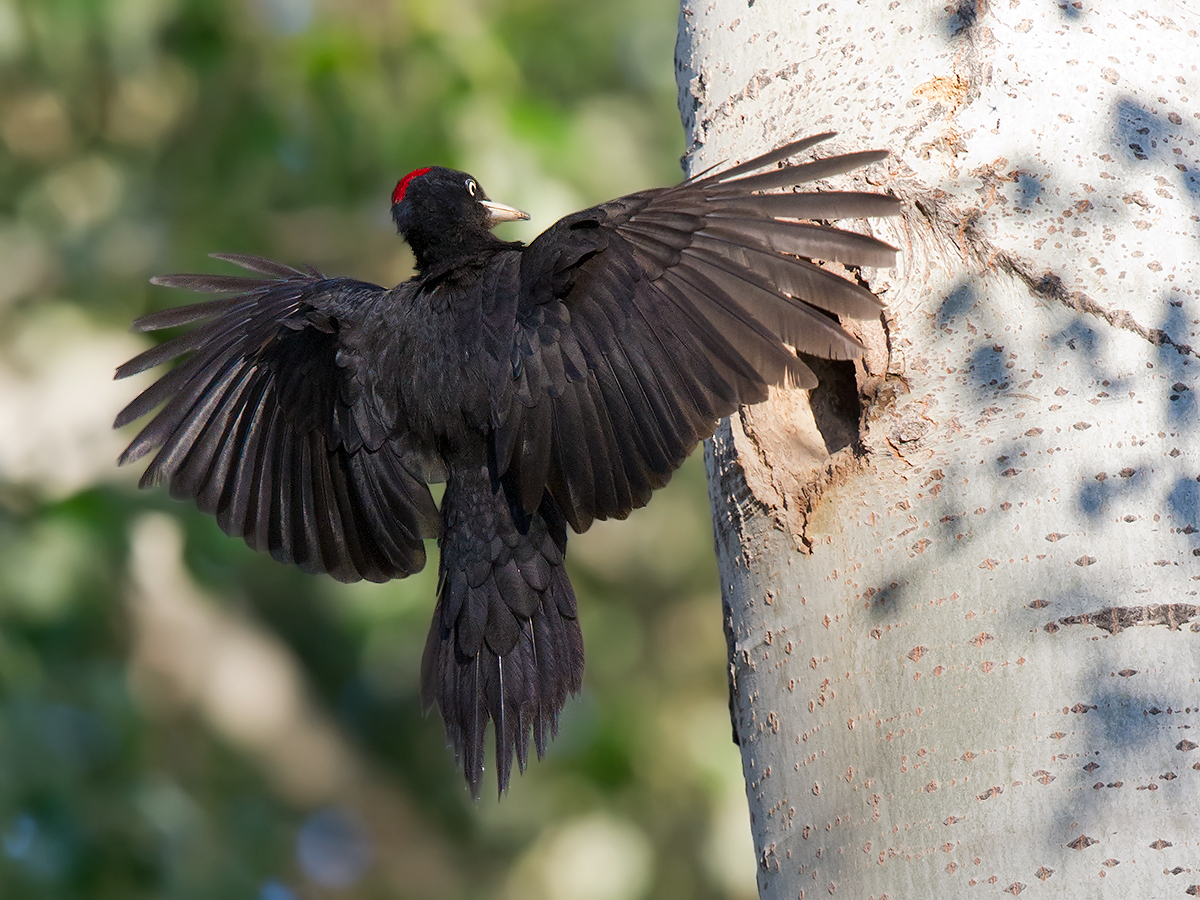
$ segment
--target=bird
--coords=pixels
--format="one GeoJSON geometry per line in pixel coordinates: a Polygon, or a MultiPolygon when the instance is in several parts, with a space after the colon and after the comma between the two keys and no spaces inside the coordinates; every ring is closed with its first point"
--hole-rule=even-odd
{"type": "Polygon", "coordinates": [[[873,236],[833,227],[830,220],[897,215],[900,201],[881,193],[799,190],[799,186],[882,161],[887,151],[855,152],[797,162],[793,159],[834,134],[798,139],[740,164],[703,172],[675,186],[632,193],[562,218],[527,245],[497,238],[492,227],[529,216],[488,198],[475,177],[437,165],[414,170],[399,180],[390,199],[393,221],[415,256],[415,275],[392,289],[249,255],[216,252],[212,256],[253,274],[174,274],[150,279],[156,285],[226,296],[149,313],[134,322],[136,332],[190,327],[119,366],[117,379],[180,360],[118,413],[114,428],[155,413],[118,459],[122,466],[157,451],[139,480],[142,488],[166,482],[173,497],[193,502],[226,532],[282,562],[344,581],[385,581],[415,573],[426,564],[425,539],[439,540],[440,563],[433,618],[420,665],[424,709],[439,707],[448,740],[473,796],[479,796],[490,725],[499,795],[507,791],[514,757],[521,772],[528,766],[530,739],[542,759],[567,699],[582,688],[584,654],[575,596],[564,565],[568,528],[582,534],[596,520],[622,518],[646,504],[696,446],[741,405],[762,402],[773,384],[813,388],[818,381],[799,354],[835,360],[854,359],[864,348],[840,326],[838,317],[878,318],[884,305],[868,288],[813,260],[870,268],[894,265],[898,250],[873,236]],[[439,506],[428,485],[446,482],[439,506]]]}

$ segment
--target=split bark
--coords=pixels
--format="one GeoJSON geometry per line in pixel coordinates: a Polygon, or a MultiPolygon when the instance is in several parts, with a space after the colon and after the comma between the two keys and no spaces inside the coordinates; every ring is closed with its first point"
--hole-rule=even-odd
{"type": "Polygon", "coordinates": [[[1061,897],[1199,896],[1200,688],[1200,451],[1196,402],[1200,309],[1200,8],[1179,3],[924,3],[683,0],[676,60],[691,171],[746,158],[797,136],[828,130],[842,132],[821,153],[887,147],[894,156],[857,176],[857,186],[895,193],[906,203],[904,219],[857,224],[902,248],[898,270],[859,273],[889,304],[880,322],[859,325],[868,352],[852,372],[832,367],[812,399],[784,391],[725,425],[707,448],[730,656],[733,712],[742,752],[763,897],[946,897],[1027,891],[1061,897]]]}

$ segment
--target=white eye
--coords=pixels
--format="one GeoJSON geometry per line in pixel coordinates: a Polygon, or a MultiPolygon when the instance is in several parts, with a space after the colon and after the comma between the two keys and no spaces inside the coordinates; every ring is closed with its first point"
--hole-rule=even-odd
{"type": "Polygon", "coordinates": [[[477,183],[472,179],[468,179],[465,183],[468,191],[471,197],[475,197],[477,192],[477,183]]]}

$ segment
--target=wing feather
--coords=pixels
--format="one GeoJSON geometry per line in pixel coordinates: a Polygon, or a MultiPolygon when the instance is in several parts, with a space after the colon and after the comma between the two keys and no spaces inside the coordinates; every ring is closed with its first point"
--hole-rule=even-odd
{"type": "Polygon", "coordinates": [[[817,379],[792,350],[831,359],[850,359],[863,347],[840,327],[836,316],[877,316],[883,304],[867,289],[811,260],[875,267],[894,265],[896,249],[870,235],[826,225],[828,219],[896,215],[901,207],[893,197],[857,191],[763,193],[836,176],[885,159],[883,150],[851,153],[795,164],[783,162],[832,136],[821,133],[721,171],[705,173],[674,188],[629,195],[560,220],[522,253],[511,363],[514,381],[507,410],[494,411],[496,456],[501,472],[516,480],[523,509],[533,513],[547,490],[575,530],[585,530],[594,519],[625,515],[648,500],[697,443],[740,404],[764,399],[769,385],[784,382],[811,389],[817,379]]]}
{"type": "Polygon", "coordinates": [[[312,268],[299,270],[258,257],[219,253],[216,257],[268,276],[180,275],[155,278],[157,284],[211,292],[235,291],[238,295],[153,313],[134,325],[145,332],[187,324],[195,327],[138,355],[117,370],[118,379],[182,357],[182,361],[139,395],[116,418],[118,428],[158,410],[120,457],[125,464],[158,449],[142,478],[143,486],[166,479],[174,497],[194,500],[201,510],[214,514],[222,529],[281,560],[346,581],[364,578],[379,581],[420,570],[425,560],[423,539],[440,533],[440,520],[417,461],[408,459],[405,423],[396,420],[394,399],[362,388],[354,379],[371,361],[360,358],[355,336],[372,327],[392,296],[380,287],[346,279],[328,279],[312,268]]]}

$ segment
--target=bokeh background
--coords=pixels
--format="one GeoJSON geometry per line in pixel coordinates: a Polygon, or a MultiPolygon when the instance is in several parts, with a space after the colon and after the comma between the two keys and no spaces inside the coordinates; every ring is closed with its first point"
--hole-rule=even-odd
{"type": "Polygon", "coordinates": [[[731,743],[719,595],[702,467],[695,456],[646,510],[571,539],[570,560],[589,655],[583,695],[569,703],[553,748],[497,801],[490,774],[480,801],[468,797],[436,716],[423,717],[418,694],[419,659],[432,608],[436,563],[403,583],[347,586],[287,569],[223,536],[211,521],[156,491],[136,491],[137,471],[117,471],[113,460],[135,431],[111,432],[112,417],[147,381],[112,382],[114,367],[147,345],[126,329],[135,316],[187,298],[146,283],[152,273],[223,270],[208,251],[251,252],[391,285],[410,276],[411,259],[389,220],[388,197],[397,177],[418,166],[443,163],[473,172],[492,196],[533,213],[529,227],[508,226],[507,236],[528,239],[561,215],[631,190],[679,180],[682,145],[672,64],[678,5],[665,0],[0,0],[0,898],[496,898],[602,900],[754,897],[754,867],[738,753],[731,743]]]}

